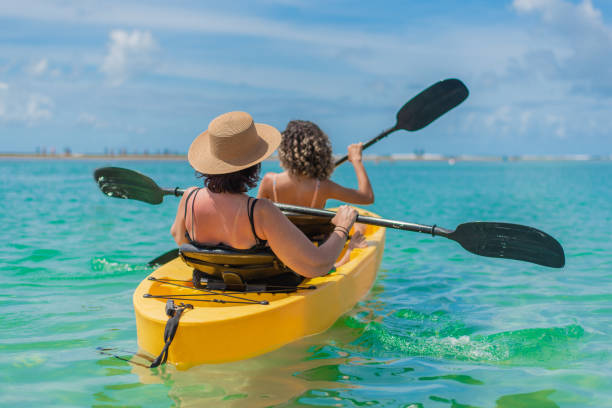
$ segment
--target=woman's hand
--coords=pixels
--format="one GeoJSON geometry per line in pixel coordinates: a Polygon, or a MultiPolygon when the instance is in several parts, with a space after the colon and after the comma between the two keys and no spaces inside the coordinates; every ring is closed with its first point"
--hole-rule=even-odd
{"type": "Polygon", "coordinates": [[[348,160],[352,163],[360,162],[362,161],[362,157],[363,143],[359,142],[361,143],[352,144],[348,146],[348,160]]]}
{"type": "Polygon", "coordinates": [[[282,262],[298,274],[310,278],[326,275],[330,271],[345,245],[348,231],[352,226],[357,216],[357,210],[343,205],[331,221],[337,226],[341,226],[343,231],[339,228],[324,242],[319,246],[315,246],[273,203],[266,199],[258,201],[254,216],[256,235],[268,241],[270,247],[282,262]]]}
{"type": "Polygon", "coordinates": [[[334,225],[345,228],[348,232],[351,228],[355,222],[358,215],[358,212],[353,208],[347,205],[341,205],[335,215],[331,221],[334,225]]]}

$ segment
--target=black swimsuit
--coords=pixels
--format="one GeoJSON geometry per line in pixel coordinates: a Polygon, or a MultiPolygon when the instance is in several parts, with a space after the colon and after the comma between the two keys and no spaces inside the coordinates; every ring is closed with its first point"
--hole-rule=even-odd
{"type": "MultiPolygon", "coordinates": [[[[259,238],[255,232],[254,221],[254,209],[255,205],[258,200],[248,196],[247,205],[247,213],[251,226],[254,237],[256,241],[255,245],[246,251],[264,249],[267,247],[267,241],[259,238]]],[[[188,203],[193,194],[191,210],[191,235],[194,236],[194,205],[197,194],[202,188],[194,188],[189,194],[185,202],[185,210],[184,217],[186,222],[188,203]]],[[[210,245],[200,243],[192,239],[186,227],[185,236],[191,244],[197,247],[210,247],[210,245]]],[[[239,251],[245,251],[242,249],[237,249],[219,242],[218,247],[230,248],[239,251]]]]}

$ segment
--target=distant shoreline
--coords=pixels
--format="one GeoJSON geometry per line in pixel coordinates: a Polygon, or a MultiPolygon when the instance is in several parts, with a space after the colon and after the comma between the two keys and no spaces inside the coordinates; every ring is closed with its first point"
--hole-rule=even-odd
{"type": "Polygon", "coordinates": [[[0,159],[25,159],[48,160],[131,160],[174,161],[188,160],[186,155],[158,155],[154,154],[148,155],[139,154],[129,155],[131,154],[121,155],[87,154],[72,154],[68,155],[64,154],[32,154],[10,153],[0,153],[0,159]]]}
{"type": "MultiPolygon", "coordinates": [[[[506,156],[464,155],[418,154],[394,154],[390,155],[364,155],[364,160],[374,162],[428,161],[435,162],[447,162],[451,164],[458,162],[507,162],[530,161],[612,161],[612,155],[587,155],[583,154],[569,155],[512,155],[506,156]]],[[[169,154],[165,155],[157,154],[133,154],[115,155],[93,154],[46,154],[0,153],[0,159],[23,159],[46,160],[87,160],[152,161],[187,161],[187,155],[183,155],[169,154]]],[[[278,156],[273,156],[266,161],[278,161],[278,156]]]]}

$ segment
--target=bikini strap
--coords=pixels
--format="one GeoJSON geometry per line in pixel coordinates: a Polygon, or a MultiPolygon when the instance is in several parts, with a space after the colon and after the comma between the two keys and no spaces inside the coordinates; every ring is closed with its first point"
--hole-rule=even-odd
{"type": "MultiPolygon", "coordinates": [[[[193,194],[194,196],[192,202],[192,224],[191,228],[192,232],[191,236],[195,235],[194,234],[194,205],[197,194],[199,192],[200,188],[194,188],[188,195],[185,202],[184,216],[185,224],[186,227],[187,212],[188,205],[190,197],[191,198],[193,194]]],[[[185,233],[185,237],[192,243],[194,242],[190,236],[186,228],[185,233]]]]}
{"type": "Polygon", "coordinates": [[[277,197],[276,182],[277,174],[274,174],[272,178],[273,186],[273,194],[274,202],[279,202],[277,197]]]}
{"type": "Polygon", "coordinates": [[[310,207],[315,207],[315,205],[319,189],[320,185],[320,180],[318,179],[317,178],[316,183],[315,190],[310,207]]]}
{"type": "Polygon", "coordinates": [[[254,225],[254,209],[255,205],[258,200],[258,199],[250,197],[248,197],[247,204],[247,213],[251,226],[254,237],[256,241],[256,245],[260,247],[264,247],[266,245],[266,241],[259,238],[256,233],[254,225]]]}

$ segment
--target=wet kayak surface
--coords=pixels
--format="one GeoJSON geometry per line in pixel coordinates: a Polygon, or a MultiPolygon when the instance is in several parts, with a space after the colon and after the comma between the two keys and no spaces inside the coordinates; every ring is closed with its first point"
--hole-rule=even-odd
{"type": "MultiPolygon", "coordinates": [[[[199,181],[185,161],[1,160],[0,263],[0,363],[0,392],[3,404],[24,406],[340,406],[441,407],[599,407],[612,405],[612,363],[610,341],[612,322],[612,215],[610,211],[612,163],[604,162],[432,163],[421,162],[365,163],[376,194],[376,203],[366,208],[386,218],[451,228],[468,221],[501,221],[533,226],[556,237],[565,248],[566,266],[562,269],[552,269],[521,262],[474,256],[450,240],[388,229],[381,269],[369,295],[325,333],[300,340],[271,353],[249,360],[177,371],[171,366],[152,370],[113,357],[131,358],[137,348],[132,293],[140,281],[152,271],[147,262],[175,246],[169,231],[179,201],[169,196],[161,206],[104,197],[91,177],[95,168],[112,165],[139,170],[164,187],[189,186],[199,181]]],[[[338,167],[332,179],[346,185],[357,185],[351,166],[338,167]]],[[[278,171],[277,163],[265,162],[263,170],[278,171]]]]}

